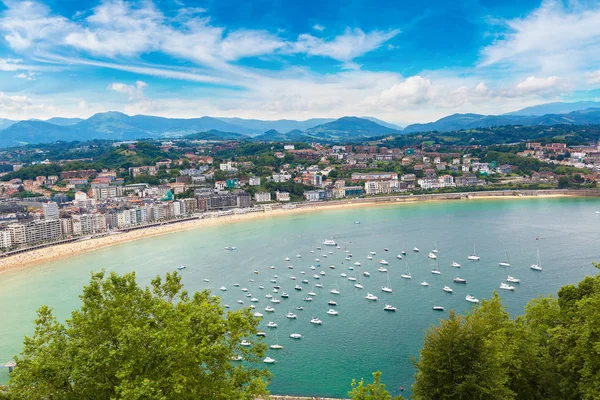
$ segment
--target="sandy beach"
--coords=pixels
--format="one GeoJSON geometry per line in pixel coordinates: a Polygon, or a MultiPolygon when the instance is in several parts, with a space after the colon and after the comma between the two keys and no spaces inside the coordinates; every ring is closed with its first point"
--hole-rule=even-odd
{"type": "Polygon", "coordinates": [[[319,211],[325,211],[355,207],[363,207],[409,203],[420,201],[441,201],[460,200],[465,201],[477,199],[497,199],[501,198],[510,199],[575,196],[600,196],[600,191],[592,191],[585,193],[581,191],[524,191],[480,192],[406,196],[391,196],[335,201],[319,203],[302,203],[293,208],[277,208],[248,213],[221,215],[214,213],[205,215],[201,218],[129,231],[116,233],[101,237],[61,244],[25,252],[0,259],[0,272],[15,268],[20,268],[31,265],[98,249],[117,244],[185,230],[198,229],[219,224],[233,223],[261,218],[273,218],[286,215],[319,211]]]}

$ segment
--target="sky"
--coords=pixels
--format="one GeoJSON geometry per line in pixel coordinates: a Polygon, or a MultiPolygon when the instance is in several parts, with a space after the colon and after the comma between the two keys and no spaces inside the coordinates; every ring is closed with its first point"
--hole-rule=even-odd
{"type": "Polygon", "coordinates": [[[400,124],[431,121],[453,113],[499,114],[550,101],[600,100],[600,1],[460,0],[204,0],[0,0],[0,118],[19,120],[32,118],[45,119],[56,116],[86,118],[98,112],[110,111],[186,118],[208,116],[266,119],[304,119],[320,117],[369,116],[400,124]]]}

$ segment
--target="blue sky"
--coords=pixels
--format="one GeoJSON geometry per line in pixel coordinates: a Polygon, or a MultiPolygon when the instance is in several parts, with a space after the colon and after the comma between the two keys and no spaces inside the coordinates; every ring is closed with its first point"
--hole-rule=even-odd
{"type": "Polygon", "coordinates": [[[0,118],[21,119],[58,116],[83,117],[109,110],[174,117],[225,116],[266,119],[328,117],[367,115],[398,123],[425,122],[456,112],[501,113],[544,102],[597,99],[600,86],[600,3],[596,1],[438,0],[420,1],[364,0],[242,0],[153,0],[0,0],[0,118]]]}

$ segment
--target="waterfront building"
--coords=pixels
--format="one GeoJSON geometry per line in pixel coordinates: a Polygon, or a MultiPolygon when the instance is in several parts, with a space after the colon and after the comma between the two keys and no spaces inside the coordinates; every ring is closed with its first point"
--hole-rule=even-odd
{"type": "Polygon", "coordinates": [[[55,202],[49,202],[43,204],[43,210],[44,218],[47,219],[59,219],[59,208],[57,203],[55,202]]]}
{"type": "Polygon", "coordinates": [[[391,172],[380,172],[376,173],[352,173],[351,178],[351,182],[368,181],[377,181],[394,180],[398,180],[398,174],[391,172]]]}
{"type": "Polygon", "coordinates": [[[286,202],[290,201],[290,193],[288,192],[283,192],[277,191],[276,194],[276,200],[280,202],[286,202]]]}
{"type": "Polygon", "coordinates": [[[259,192],[255,193],[255,201],[258,202],[270,202],[271,200],[271,193],[269,192],[259,192]]]}
{"type": "Polygon", "coordinates": [[[366,181],[365,184],[365,193],[368,195],[373,195],[388,194],[392,193],[391,181],[366,181]]]}
{"type": "Polygon", "coordinates": [[[49,220],[40,220],[24,223],[11,224],[7,226],[7,231],[9,232],[11,243],[15,245],[31,245],[46,241],[57,240],[62,234],[60,221],[57,219],[51,219],[49,220]]]}
{"type": "Polygon", "coordinates": [[[4,249],[8,249],[12,246],[11,233],[7,230],[1,230],[0,233],[0,248],[4,249]]]}

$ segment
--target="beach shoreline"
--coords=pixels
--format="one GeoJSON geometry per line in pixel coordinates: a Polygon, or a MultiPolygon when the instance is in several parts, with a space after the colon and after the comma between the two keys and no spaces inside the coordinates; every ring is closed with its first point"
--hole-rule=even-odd
{"type": "Polygon", "coordinates": [[[352,199],[314,203],[300,203],[291,208],[285,208],[279,205],[259,211],[221,215],[217,213],[206,213],[201,217],[138,229],[120,232],[95,238],[54,245],[9,256],[0,259],[0,273],[17,268],[22,268],[66,257],[97,250],[114,245],[176,232],[230,223],[234,223],[274,217],[320,211],[329,211],[349,208],[404,204],[418,202],[448,201],[453,200],[460,201],[494,199],[514,199],[564,197],[600,197],[600,191],[592,190],[586,191],[576,190],[530,190],[524,191],[469,192],[440,194],[388,196],[352,199]]]}

